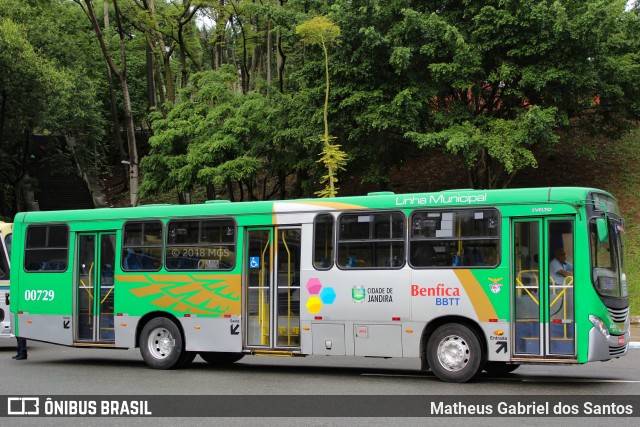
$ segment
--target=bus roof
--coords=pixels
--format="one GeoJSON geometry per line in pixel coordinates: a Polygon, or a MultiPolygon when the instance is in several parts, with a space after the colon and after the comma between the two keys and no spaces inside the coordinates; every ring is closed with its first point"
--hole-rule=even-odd
{"type": "Polygon", "coordinates": [[[590,194],[595,193],[608,201],[607,210],[617,210],[615,198],[610,194],[599,189],[583,187],[544,187],[542,188],[529,188],[484,190],[460,189],[429,193],[395,194],[391,192],[378,192],[363,196],[355,196],[320,199],[299,199],[243,202],[211,201],[207,203],[188,205],[157,204],[134,207],[55,211],[23,212],[16,215],[13,223],[64,222],[94,220],[111,220],[115,218],[126,220],[173,217],[257,214],[270,214],[274,212],[304,212],[340,210],[352,210],[373,208],[380,209],[404,209],[485,206],[546,203],[564,203],[574,205],[584,204],[590,194]]]}

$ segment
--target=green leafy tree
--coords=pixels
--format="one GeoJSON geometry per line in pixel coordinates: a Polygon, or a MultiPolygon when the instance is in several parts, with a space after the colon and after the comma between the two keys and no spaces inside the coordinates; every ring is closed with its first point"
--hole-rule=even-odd
{"type": "Polygon", "coordinates": [[[141,187],[141,195],[146,196],[176,190],[183,193],[190,192],[197,186],[205,186],[208,198],[214,199],[224,194],[232,200],[283,198],[287,197],[287,184],[292,176],[299,178],[298,172],[309,168],[308,156],[303,145],[310,135],[304,132],[303,120],[294,114],[299,110],[299,101],[278,92],[266,95],[254,91],[244,95],[237,88],[237,73],[231,65],[225,65],[219,70],[193,74],[189,87],[181,91],[178,102],[170,108],[165,118],[158,114],[153,122],[154,134],[150,141],[152,150],[142,161],[144,177],[141,187]]]}
{"type": "Polygon", "coordinates": [[[421,128],[405,135],[423,147],[440,147],[464,159],[468,168],[470,185],[479,188],[503,187],[508,185],[515,174],[526,167],[538,167],[533,148],[541,146],[552,147],[559,139],[556,134],[559,129],[580,129],[587,123],[597,124],[596,131],[620,129],[621,120],[637,117],[636,78],[630,76],[627,56],[632,53],[620,40],[632,15],[624,13],[624,1],[514,1],[451,2],[427,2],[424,9],[404,9],[402,19],[390,32],[397,44],[390,59],[393,66],[413,83],[419,80],[428,82],[428,105],[431,110],[421,128]]]}
{"type": "Polygon", "coordinates": [[[0,208],[4,217],[10,217],[19,209],[17,193],[20,184],[32,160],[29,155],[29,136],[33,133],[41,133],[73,135],[90,135],[99,140],[104,133],[104,121],[99,100],[99,86],[92,70],[94,49],[78,21],[78,15],[72,3],[49,1],[45,2],[6,0],[0,10],[0,155],[3,166],[1,172],[0,208]]]}

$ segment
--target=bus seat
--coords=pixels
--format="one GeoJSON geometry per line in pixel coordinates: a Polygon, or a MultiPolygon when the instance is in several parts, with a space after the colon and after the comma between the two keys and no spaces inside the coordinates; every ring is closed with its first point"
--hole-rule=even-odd
{"type": "Polygon", "coordinates": [[[142,266],[135,252],[129,250],[125,258],[124,263],[125,270],[141,270],[142,266]]]}
{"type": "Polygon", "coordinates": [[[190,264],[189,259],[184,257],[180,257],[179,260],[177,268],[179,270],[185,270],[190,269],[190,264]]]}

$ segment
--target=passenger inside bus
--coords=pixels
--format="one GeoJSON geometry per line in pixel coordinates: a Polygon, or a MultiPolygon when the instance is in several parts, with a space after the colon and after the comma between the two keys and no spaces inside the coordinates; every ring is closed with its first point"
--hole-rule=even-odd
{"type": "Polygon", "coordinates": [[[566,278],[573,276],[573,265],[566,260],[566,251],[562,248],[557,248],[554,253],[554,257],[551,261],[549,265],[549,272],[554,285],[560,286],[564,284],[566,278]]]}

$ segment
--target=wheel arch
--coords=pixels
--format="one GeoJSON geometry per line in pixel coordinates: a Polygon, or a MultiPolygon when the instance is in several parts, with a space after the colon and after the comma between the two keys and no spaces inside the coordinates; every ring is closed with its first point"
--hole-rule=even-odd
{"type": "Polygon", "coordinates": [[[477,321],[471,319],[463,316],[449,315],[436,318],[426,324],[421,334],[420,348],[421,368],[424,372],[430,369],[428,363],[426,355],[428,341],[432,334],[440,327],[447,324],[460,324],[469,328],[476,336],[482,348],[482,356],[485,362],[488,356],[487,351],[487,341],[486,336],[483,330],[480,326],[477,321]]]}

